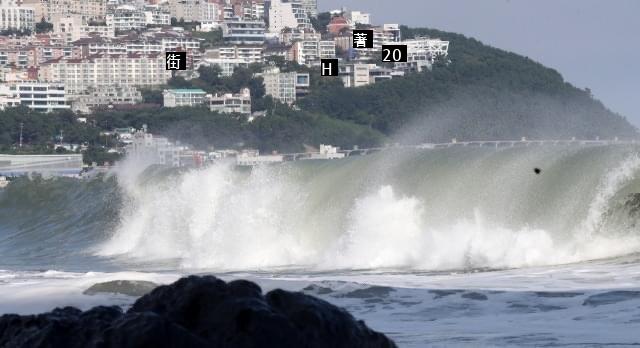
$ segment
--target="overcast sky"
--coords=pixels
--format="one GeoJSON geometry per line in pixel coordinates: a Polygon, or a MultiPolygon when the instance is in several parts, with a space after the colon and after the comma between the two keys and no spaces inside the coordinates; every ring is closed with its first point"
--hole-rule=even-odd
{"type": "Polygon", "coordinates": [[[522,54],[557,70],[571,83],[580,88],[590,87],[595,96],[611,109],[625,116],[636,125],[640,125],[640,0],[392,0],[318,0],[318,6],[321,11],[344,7],[371,13],[373,24],[394,23],[433,28],[461,33],[496,47],[522,54]]]}

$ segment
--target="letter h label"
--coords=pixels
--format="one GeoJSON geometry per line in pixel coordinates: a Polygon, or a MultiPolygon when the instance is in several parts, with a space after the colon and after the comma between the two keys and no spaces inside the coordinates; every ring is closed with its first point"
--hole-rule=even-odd
{"type": "Polygon", "coordinates": [[[321,62],[321,76],[338,76],[339,69],[338,68],[338,59],[322,59],[321,62]]]}

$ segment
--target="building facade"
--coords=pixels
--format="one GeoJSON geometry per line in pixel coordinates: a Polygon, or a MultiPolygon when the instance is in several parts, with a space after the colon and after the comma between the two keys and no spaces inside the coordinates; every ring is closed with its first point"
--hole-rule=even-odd
{"type": "Polygon", "coordinates": [[[268,11],[269,15],[269,32],[276,34],[281,33],[284,29],[289,28],[293,29],[297,28],[306,29],[311,29],[312,26],[308,15],[300,0],[271,0],[268,11]]]}
{"type": "Polygon", "coordinates": [[[100,55],[79,59],[63,59],[43,65],[40,70],[40,78],[45,81],[63,81],[69,94],[83,94],[91,88],[102,88],[108,86],[118,86],[151,87],[165,84],[171,78],[171,72],[166,70],[165,59],[164,55],[158,54],[143,55],[137,54],[127,55],[100,55]]]}
{"type": "Polygon", "coordinates": [[[20,101],[20,105],[39,111],[48,112],[66,109],[70,109],[70,105],[67,99],[65,91],[65,85],[61,83],[52,83],[29,81],[17,82],[9,85],[9,89],[10,93],[16,96],[20,101]]]}
{"type": "Polygon", "coordinates": [[[35,29],[35,11],[33,8],[24,6],[19,6],[15,0],[0,0],[0,30],[12,30],[23,31],[27,30],[33,32],[35,29]]]}
{"type": "Polygon", "coordinates": [[[163,106],[170,108],[201,105],[205,103],[206,92],[201,89],[168,89],[163,91],[163,106]]]}
{"type": "Polygon", "coordinates": [[[291,72],[285,73],[281,72],[276,67],[271,69],[267,69],[259,76],[263,77],[266,94],[283,103],[294,104],[298,97],[306,94],[310,86],[310,75],[306,73],[291,72]]]}
{"type": "Polygon", "coordinates": [[[223,36],[225,43],[235,45],[262,45],[265,40],[265,22],[260,20],[254,20],[248,21],[240,19],[232,19],[230,20],[225,20],[222,26],[223,36]]]}
{"type": "Polygon", "coordinates": [[[251,115],[251,96],[249,88],[244,88],[237,94],[216,94],[208,96],[208,104],[211,111],[222,113],[236,113],[246,115],[251,115]]]}

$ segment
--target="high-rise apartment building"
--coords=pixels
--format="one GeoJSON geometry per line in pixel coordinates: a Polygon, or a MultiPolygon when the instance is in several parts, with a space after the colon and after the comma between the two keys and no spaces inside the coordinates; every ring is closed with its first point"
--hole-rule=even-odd
{"type": "Polygon", "coordinates": [[[269,32],[278,34],[287,28],[294,29],[298,28],[307,29],[311,29],[312,27],[309,17],[300,0],[271,0],[269,3],[268,13],[269,21],[269,32]]]}

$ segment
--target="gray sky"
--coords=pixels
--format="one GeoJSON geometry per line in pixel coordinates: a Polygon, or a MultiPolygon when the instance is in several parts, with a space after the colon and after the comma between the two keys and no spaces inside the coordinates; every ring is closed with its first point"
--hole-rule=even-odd
{"type": "Polygon", "coordinates": [[[640,126],[640,8],[640,0],[392,0],[317,0],[320,11],[344,7],[371,13],[374,24],[399,23],[415,27],[422,26],[461,33],[475,38],[487,44],[527,56],[557,70],[571,83],[580,88],[590,87],[595,96],[611,109],[625,116],[636,126],[640,126]]]}

